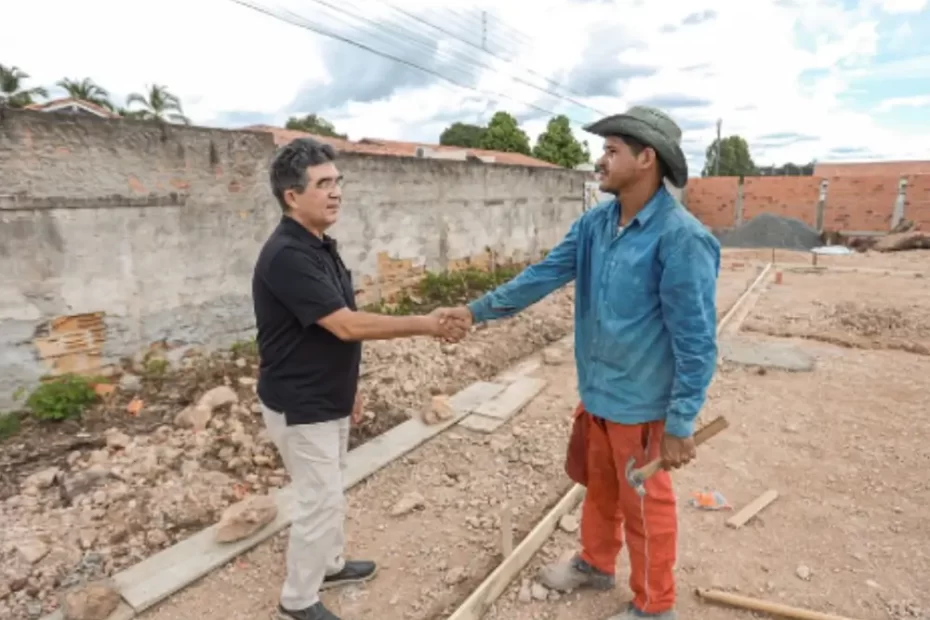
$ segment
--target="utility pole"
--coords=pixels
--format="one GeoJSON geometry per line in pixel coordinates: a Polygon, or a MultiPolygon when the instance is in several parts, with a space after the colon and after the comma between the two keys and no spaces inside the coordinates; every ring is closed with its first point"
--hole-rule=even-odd
{"type": "Polygon", "coordinates": [[[716,126],[717,128],[717,139],[716,146],[715,165],[715,169],[714,176],[719,176],[719,172],[721,151],[721,133],[722,119],[718,119],[716,126]]]}
{"type": "Polygon", "coordinates": [[[487,52],[487,11],[483,10],[481,13],[482,33],[481,46],[484,51],[487,52]]]}

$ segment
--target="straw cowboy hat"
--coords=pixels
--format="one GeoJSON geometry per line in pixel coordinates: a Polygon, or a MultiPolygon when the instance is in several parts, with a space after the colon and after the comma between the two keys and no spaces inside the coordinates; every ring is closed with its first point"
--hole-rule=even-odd
{"type": "Polygon", "coordinates": [[[687,161],[681,149],[681,129],[667,114],[655,108],[646,106],[634,106],[624,113],[607,117],[585,126],[584,129],[590,133],[604,138],[612,136],[628,136],[654,149],[659,157],[666,166],[670,182],[677,188],[685,187],[688,177],[687,161]]]}

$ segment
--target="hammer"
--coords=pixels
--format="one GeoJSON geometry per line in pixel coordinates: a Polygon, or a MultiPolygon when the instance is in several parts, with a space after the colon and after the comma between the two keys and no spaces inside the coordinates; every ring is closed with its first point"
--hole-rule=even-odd
{"type": "MultiPolygon", "coordinates": [[[[628,482],[636,491],[639,496],[645,496],[644,482],[662,468],[662,458],[657,458],[639,469],[635,468],[635,457],[630,457],[626,465],[625,474],[628,482]]],[[[728,420],[721,416],[699,429],[694,435],[694,442],[697,447],[729,427],[728,420]]]]}

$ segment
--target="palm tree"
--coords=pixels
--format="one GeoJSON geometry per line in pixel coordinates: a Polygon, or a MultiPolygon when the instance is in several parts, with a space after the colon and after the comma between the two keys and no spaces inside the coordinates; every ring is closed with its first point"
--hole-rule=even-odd
{"type": "Polygon", "coordinates": [[[168,91],[166,87],[155,84],[149,87],[146,95],[135,93],[131,94],[127,97],[126,104],[127,109],[135,103],[141,105],[142,109],[130,112],[131,116],[145,120],[153,120],[175,122],[190,124],[190,120],[183,114],[181,103],[178,97],[168,91]]]}
{"type": "Polygon", "coordinates": [[[66,91],[71,98],[82,100],[92,103],[113,111],[113,105],[109,99],[109,94],[106,90],[95,83],[89,77],[79,81],[66,78],[59,81],[56,85],[66,91]]]}
{"type": "Polygon", "coordinates": [[[35,103],[35,99],[41,97],[48,98],[47,90],[41,87],[25,88],[22,83],[30,76],[15,66],[8,67],[0,63],[0,106],[6,106],[14,108],[21,108],[35,103]]]}

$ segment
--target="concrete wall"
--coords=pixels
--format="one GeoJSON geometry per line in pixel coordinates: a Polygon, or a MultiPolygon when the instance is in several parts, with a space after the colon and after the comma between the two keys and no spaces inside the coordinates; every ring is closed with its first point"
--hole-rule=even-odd
{"type": "Polygon", "coordinates": [[[719,229],[730,228],[766,212],[799,219],[818,229],[865,233],[888,231],[903,218],[911,220],[922,230],[930,230],[930,175],[806,176],[764,177],[718,177],[690,179],[685,191],[684,203],[708,227],[719,229]]]}
{"type": "MultiPolygon", "coordinates": [[[[253,264],[259,248],[281,215],[268,189],[267,167],[275,147],[267,134],[61,116],[34,112],[5,112],[0,124],[0,409],[10,406],[9,396],[20,386],[31,387],[43,375],[72,371],[95,372],[156,342],[223,346],[249,335],[253,327],[250,284],[253,264]]],[[[533,259],[556,244],[582,210],[584,175],[575,171],[404,158],[346,156],[339,164],[347,179],[344,217],[334,230],[363,304],[418,280],[423,271],[533,259]]]]}

